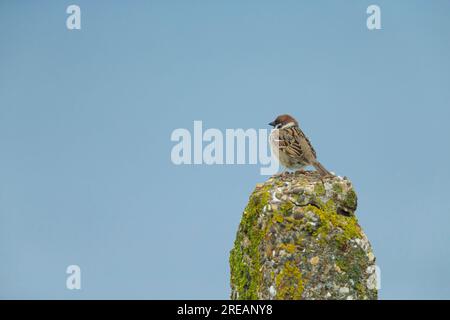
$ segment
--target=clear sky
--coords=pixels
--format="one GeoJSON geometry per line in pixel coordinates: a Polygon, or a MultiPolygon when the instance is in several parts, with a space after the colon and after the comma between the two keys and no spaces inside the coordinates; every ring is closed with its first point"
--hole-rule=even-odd
{"type": "Polygon", "coordinates": [[[450,1],[204,1],[0,1],[0,298],[49,298],[228,299],[230,291],[228,257],[243,210],[256,183],[264,181],[257,165],[175,166],[170,159],[172,130],[180,128],[192,129],[194,120],[202,120],[205,128],[264,128],[279,113],[290,113],[297,118],[314,145],[322,163],[331,170],[352,180],[359,196],[358,217],[371,242],[381,270],[381,299],[450,298],[450,143],[450,1]],[[66,266],[74,264],[82,267],[82,290],[66,290],[66,266]],[[372,3],[381,6],[382,30],[369,31],[366,26],[366,7],[372,3]],[[82,30],[69,31],[66,27],[66,7],[78,3],[82,13],[82,30]]]}

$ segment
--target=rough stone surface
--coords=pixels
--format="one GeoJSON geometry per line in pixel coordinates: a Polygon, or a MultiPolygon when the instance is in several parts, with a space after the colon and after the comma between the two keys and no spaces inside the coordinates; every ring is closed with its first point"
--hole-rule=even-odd
{"type": "Polygon", "coordinates": [[[333,177],[322,179],[314,172],[298,172],[272,177],[263,184],[258,184],[250,197],[249,202],[244,211],[230,257],[232,299],[377,299],[375,264],[375,258],[368,240],[358,223],[355,214],[358,199],[351,183],[347,178],[333,177]]]}

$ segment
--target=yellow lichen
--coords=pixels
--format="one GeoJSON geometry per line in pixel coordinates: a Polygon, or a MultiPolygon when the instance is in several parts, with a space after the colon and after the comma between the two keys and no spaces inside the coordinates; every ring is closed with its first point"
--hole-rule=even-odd
{"type": "Polygon", "coordinates": [[[329,200],[326,204],[322,204],[320,209],[309,204],[305,209],[310,210],[319,217],[320,221],[320,226],[313,232],[315,236],[320,236],[322,242],[329,238],[332,230],[337,229],[341,231],[341,232],[335,235],[335,239],[341,244],[349,240],[357,237],[361,237],[361,230],[358,224],[357,220],[355,216],[344,216],[336,212],[335,206],[333,201],[329,200]]]}
{"type": "Polygon", "coordinates": [[[287,243],[289,244],[282,244],[280,245],[280,249],[282,249],[288,252],[289,253],[294,253],[296,249],[296,245],[291,243],[287,243]]]}
{"type": "Polygon", "coordinates": [[[301,273],[293,261],[289,261],[285,263],[284,267],[281,271],[276,277],[275,282],[277,290],[276,298],[282,300],[289,299],[298,300],[302,298],[302,294],[304,289],[302,277],[301,273]]]}
{"type": "Polygon", "coordinates": [[[262,276],[260,270],[260,258],[259,245],[265,234],[266,229],[262,230],[258,227],[258,218],[264,207],[268,202],[270,195],[268,191],[270,188],[270,184],[257,189],[251,196],[248,204],[244,212],[233,248],[230,253],[231,282],[235,287],[239,299],[258,299],[258,295],[259,287],[262,281],[262,276]],[[247,238],[250,244],[248,247],[243,247],[244,237],[247,238]],[[249,257],[249,263],[247,263],[245,257],[249,257]]]}

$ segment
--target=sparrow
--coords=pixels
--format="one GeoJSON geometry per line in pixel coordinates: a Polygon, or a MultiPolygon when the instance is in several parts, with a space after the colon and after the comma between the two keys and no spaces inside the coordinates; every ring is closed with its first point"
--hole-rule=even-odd
{"type": "Polygon", "coordinates": [[[290,115],[285,114],[279,116],[273,121],[268,124],[274,127],[270,135],[269,140],[272,150],[282,165],[289,169],[300,170],[309,165],[314,166],[321,176],[331,176],[331,173],[327,170],[322,165],[317,159],[315,151],[309,140],[300,128],[298,122],[290,115]]]}

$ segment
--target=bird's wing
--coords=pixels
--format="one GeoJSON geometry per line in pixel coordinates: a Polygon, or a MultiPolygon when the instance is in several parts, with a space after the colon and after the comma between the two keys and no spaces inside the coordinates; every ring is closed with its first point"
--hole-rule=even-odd
{"type": "Polygon", "coordinates": [[[283,151],[294,157],[303,157],[310,152],[311,152],[315,159],[316,153],[309,140],[301,130],[301,129],[297,126],[279,130],[279,145],[280,151],[283,151]]]}
{"type": "Polygon", "coordinates": [[[316,153],[310,141],[306,135],[305,135],[301,129],[297,127],[296,130],[301,138],[302,141],[306,142],[306,144],[314,158],[316,158],[316,153]]]}

